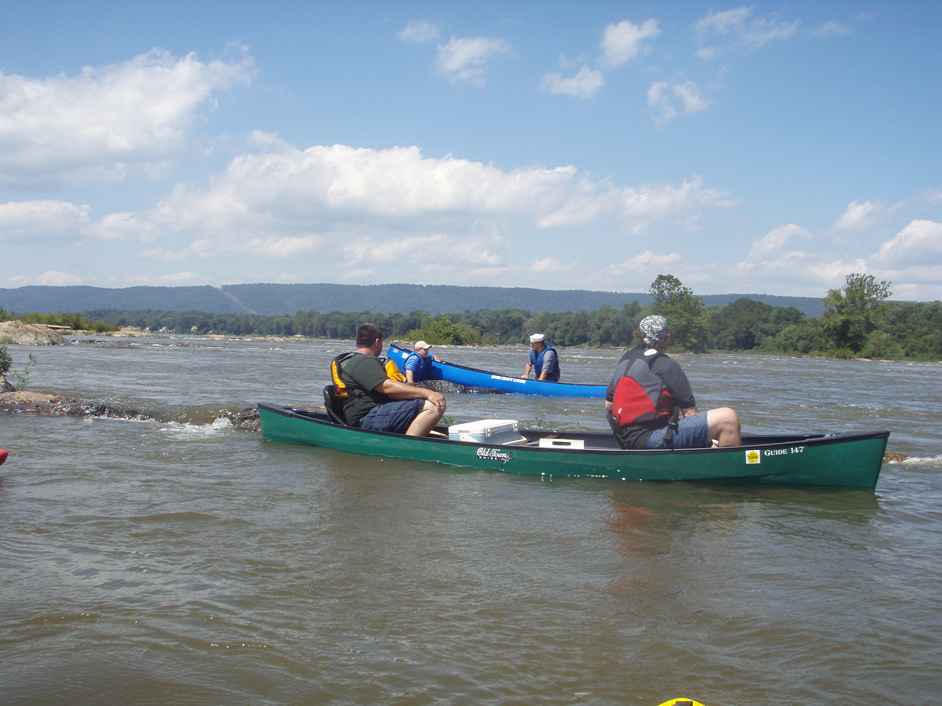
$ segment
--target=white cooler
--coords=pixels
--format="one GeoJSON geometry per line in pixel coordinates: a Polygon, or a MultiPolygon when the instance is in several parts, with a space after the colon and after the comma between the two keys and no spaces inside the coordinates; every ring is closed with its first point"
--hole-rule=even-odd
{"type": "Polygon", "coordinates": [[[519,444],[526,443],[526,438],[519,434],[517,420],[495,419],[487,419],[448,426],[448,435],[450,440],[454,440],[496,445],[519,444]]]}

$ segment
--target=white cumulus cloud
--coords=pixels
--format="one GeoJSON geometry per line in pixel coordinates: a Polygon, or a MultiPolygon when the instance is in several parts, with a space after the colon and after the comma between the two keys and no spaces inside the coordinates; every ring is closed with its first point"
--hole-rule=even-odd
{"type": "Polygon", "coordinates": [[[604,84],[604,77],[600,71],[591,69],[584,65],[575,75],[567,77],[557,73],[549,73],[544,76],[542,82],[543,86],[548,92],[558,95],[567,95],[579,98],[588,98],[594,95],[604,84]]]}
{"type": "MultiPolygon", "coordinates": [[[[492,164],[451,157],[428,157],[416,147],[360,148],[344,145],[318,145],[299,150],[276,138],[265,143],[272,149],[242,154],[201,185],[180,185],[152,208],[135,213],[115,213],[83,226],[79,235],[85,238],[121,237],[153,242],[141,256],[163,262],[186,262],[222,256],[249,256],[266,259],[314,257],[309,264],[317,266],[332,243],[344,243],[343,257],[350,271],[397,268],[415,252],[437,267],[462,260],[495,276],[506,266],[507,238],[551,238],[553,229],[575,234],[600,230],[630,238],[661,220],[689,226],[703,211],[733,206],[728,196],[706,186],[697,175],[676,183],[626,186],[595,178],[571,165],[503,169],[492,164]]],[[[465,279],[471,269],[454,271],[465,279]]]]}
{"type": "Polygon", "coordinates": [[[709,106],[709,102],[702,94],[696,84],[691,81],[672,84],[662,81],[652,83],[647,92],[647,98],[648,104],[654,112],[658,122],[665,123],[670,121],[682,114],[700,112],[705,111],[709,106]]]}
{"type": "Polygon", "coordinates": [[[402,30],[398,33],[398,37],[403,41],[421,43],[433,41],[439,37],[439,28],[434,24],[425,20],[410,20],[402,30]]]}
{"type": "Polygon", "coordinates": [[[660,34],[659,22],[655,19],[648,19],[640,24],[635,24],[628,20],[624,20],[606,26],[603,32],[601,47],[605,64],[612,68],[621,66],[630,61],[646,50],[646,40],[652,40],[660,34]]]}
{"type": "MultiPolygon", "coordinates": [[[[761,261],[773,256],[780,256],[787,245],[793,244],[795,240],[809,240],[813,238],[812,234],[802,227],[795,224],[786,224],[772,230],[754,242],[751,247],[748,259],[752,261],[761,261]]],[[[795,257],[796,253],[792,251],[790,256],[795,257]]]]}
{"type": "Polygon", "coordinates": [[[154,223],[142,219],[139,215],[128,212],[118,212],[109,214],[84,228],[82,233],[85,237],[103,240],[128,240],[151,241],[157,238],[159,233],[158,229],[154,223]]]}
{"type": "Polygon", "coordinates": [[[246,249],[252,254],[273,257],[292,257],[300,254],[317,252],[323,248],[326,243],[325,238],[317,235],[309,235],[307,236],[279,237],[259,238],[251,239],[247,244],[246,249]]]}
{"type": "Polygon", "coordinates": [[[851,33],[850,27],[844,23],[834,20],[830,20],[818,25],[813,31],[813,35],[819,38],[825,38],[839,36],[845,36],[851,33]]]}
{"type": "Polygon", "coordinates": [[[213,95],[253,76],[254,62],[247,54],[235,61],[201,61],[194,53],[179,57],[165,51],[153,50],[122,63],[98,67],[86,67],[76,74],[34,78],[0,72],[0,183],[24,185],[67,179],[95,178],[122,179],[131,167],[153,168],[184,145],[191,122],[201,107],[208,105],[213,95]]]}
{"type": "Polygon", "coordinates": [[[70,273],[53,270],[49,270],[33,277],[22,275],[18,275],[10,278],[10,281],[17,286],[38,285],[47,286],[56,286],[79,285],[84,283],[80,276],[70,273]]]}
{"type": "Polygon", "coordinates": [[[0,203],[0,240],[18,240],[48,237],[67,237],[79,235],[90,222],[90,206],[55,200],[35,200],[0,203]]]}
{"type": "Polygon", "coordinates": [[[676,253],[659,254],[650,250],[646,250],[617,264],[610,265],[608,269],[613,274],[619,275],[629,273],[652,272],[656,269],[668,266],[675,265],[681,261],[680,255],[676,253]]]}
{"type": "Polygon", "coordinates": [[[881,262],[920,265],[939,264],[938,260],[942,257],[942,223],[923,219],[918,219],[912,221],[892,239],[886,242],[880,247],[877,257],[881,262]]]}
{"type": "Polygon", "coordinates": [[[453,82],[466,82],[479,86],[485,84],[487,64],[493,57],[511,52],[510,45],[502,39],[483,37],[470,37],[456,38],[452,37],[445,45],[438,46],[437,68],[441,74],[453,82]]]}
{"type": "Polygon", "coordinates": [[[834,224],[834,228],[838,230],[853,231],[862,230],[871,224],[878,210],[878,206],[874,202],[868,201],[857,202],[853,200],[847,207],[844,212],[834,224]]]}
{"type": "Polygon", "coordinates": [[[567,271],[573,268],[573,264],[564,264],[559,259],[552,257],[545,257],[536,260],[530,265],[530,269],[536,273],[555,273],[567,271]]]}
{"type": "Polygon", "coordinates": [[[714,58],[719,50],[714,41],[730,41],[734,44],[749,49],[759,49],[773,42],[791,39],[797,36],[800,26],[800,21],[786,21],[773,16],[765,17],[755,15],[752,7],[743,6],[732,9],[709,13],[695,22],[695,28],[701,42],[708,44],[698,51],[698,57],[706,60],[714,58]]]}
{"type": "Polygon", "coordinates": [[[319,233],[374,225],[425,232],[442,224],[453,232],[478,219],[512,219],[541,229],[585,224],[607,217],[629,232],[661,218],[706,208],[730,206],[724,194],[704,187],[701,179],[695,177],[676,184],[621,188],[603,180],[595,180],[572,166],[543,167],[503,170],[490,164],[454,158],[425,157],[417,147],[378,149],[333,145],[243,155],[233,160],[225,172],[214,177],[205,188],[179,187],[147,217],[169,230],[219,238],[295,237],[313,230],[319,233]]]}
{"type": "Polygon", "coordinates": [[[437,233],[378,239],[369,237],[356,240],[344,246],[345,268],[366,268],[373,272],[372,267],[393,264],[413,257],[425,262],[424,271],[433,276],[445,272],[455,271],[466,275],[474,268],[480,268],[482,272],[503,269],[505,244],[502,238],[491,236],[456,236],[437,233]]]}

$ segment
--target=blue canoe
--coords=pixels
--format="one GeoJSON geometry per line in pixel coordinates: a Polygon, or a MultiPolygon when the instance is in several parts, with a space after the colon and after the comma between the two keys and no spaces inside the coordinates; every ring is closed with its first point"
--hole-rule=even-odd
{"type": "MultiPolygon", "coordinates": [[[[504,375],[446,362],[433,361],[430,379],[443,380],[464,386],[493,389],[502,392],[562,397],[605,398],[607,385],[557,383],[504,375]]],[[[400,371],[404,370],[405,360],[413,351],[390,343],[387,353],[387,358],[395,362],[400,371]]]]}

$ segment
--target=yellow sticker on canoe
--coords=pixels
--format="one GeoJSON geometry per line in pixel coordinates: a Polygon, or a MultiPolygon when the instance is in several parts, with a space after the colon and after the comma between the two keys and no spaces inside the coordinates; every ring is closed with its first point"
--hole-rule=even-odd
{"type": "Polygon", "coordinates": [[[747,450],[745,453],[746,464],[757,464],[761,463],[761,454],[759,450],[747,450]]]}

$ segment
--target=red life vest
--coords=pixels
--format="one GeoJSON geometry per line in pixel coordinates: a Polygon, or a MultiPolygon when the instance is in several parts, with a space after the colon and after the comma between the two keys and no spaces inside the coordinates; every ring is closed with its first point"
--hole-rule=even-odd
{"type": "Polygon", "coordinates": [[[614,390],[611,412],[612,419],[621,427],[637,425],[645,425],[658,421],[668,422],[672,414],[674,405],[671,393],[659,376],[652,371],[651,366],[660,354],[647,358],[640,352],[622,361],[616,373],[619,377],[614,390]]]}

